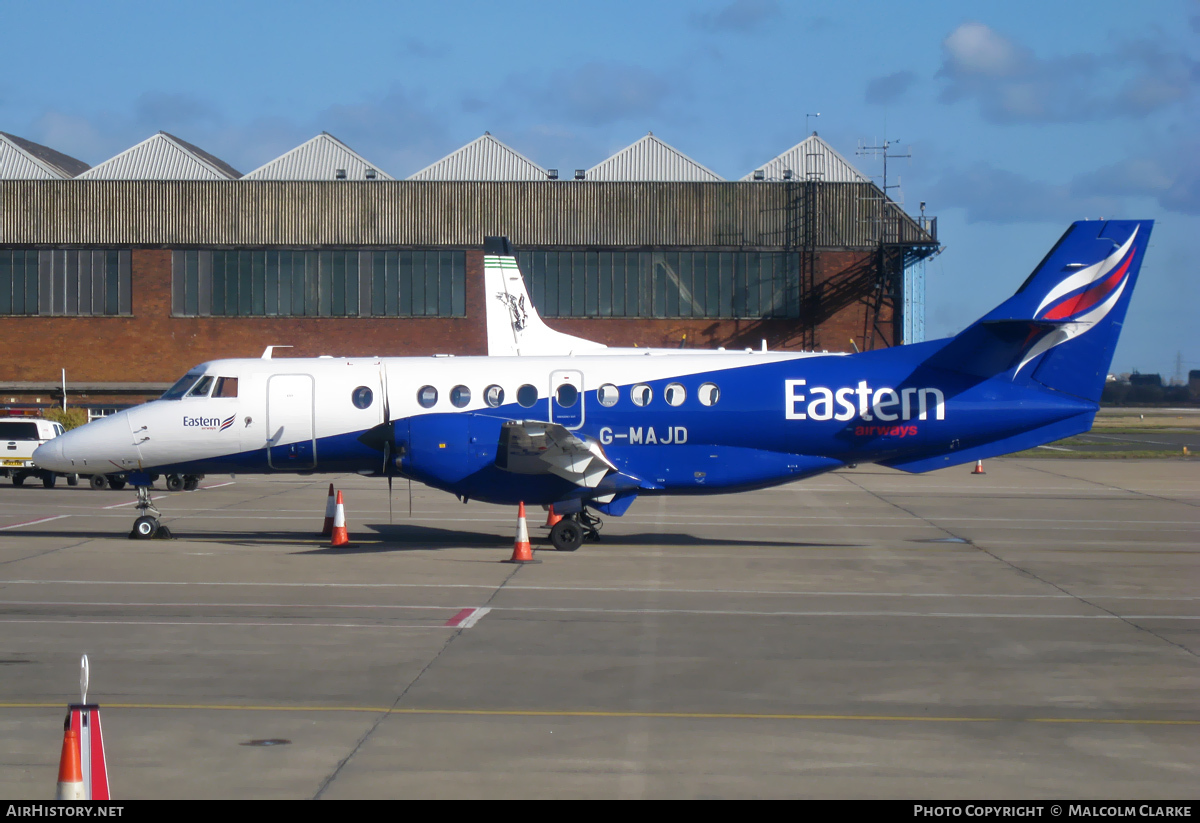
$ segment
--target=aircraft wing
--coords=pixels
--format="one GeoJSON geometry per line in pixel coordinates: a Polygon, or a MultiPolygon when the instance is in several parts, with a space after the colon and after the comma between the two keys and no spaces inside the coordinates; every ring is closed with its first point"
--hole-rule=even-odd
{"type": "Polygon", "coordinates": [[[577,437],[561,425],[542,421],[514,421],[503,424],[496,462],[500,468],[518,474],[553,474],[585,488],[595,488],[608,473],[617,469],[604,454],[599,443],[577,437]]]}

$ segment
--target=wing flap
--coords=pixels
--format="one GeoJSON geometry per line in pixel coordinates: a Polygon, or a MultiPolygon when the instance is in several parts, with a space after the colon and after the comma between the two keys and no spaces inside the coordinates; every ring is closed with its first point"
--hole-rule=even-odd
{"type": "Polygon", "coordinates": [[[599,443],[579,438],[561,425],[542,421],[511,421],[503,425],[497,455],[497,467],[519,474],[552,474],[586,488],[596,488],[608,473],[618,471],[604,453],[599,443]]]}

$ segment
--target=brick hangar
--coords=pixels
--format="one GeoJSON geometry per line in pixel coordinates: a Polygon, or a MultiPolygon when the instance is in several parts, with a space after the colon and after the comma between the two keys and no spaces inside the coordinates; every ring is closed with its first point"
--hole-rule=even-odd
{"type": "Polygon", "coordinates": [[[61,405],[64,370],[69,403],[95,413],[152,399],[191,366],[210,359],[259,356],[267,345],[291,345],[281,356],[486,354],[481,244],[486,235],[507,235],[513,243],[535,307],[553,328],[608,344],[671,347],[742,347],[841,351],[874,349],[923,339],[923,284],[919,264],[939,251],[935,218],[912,217],[815,133],[737,181],[726,181],[650,133],[596,166],[566,174],[539,166],[488,134],[402,181],[393,178],[325,132],[244,176],[198,147],[163,132],[94,167],[20,137],[0,132],[0,332],[10,353],[0,361],[0,409],[61,405]]]}

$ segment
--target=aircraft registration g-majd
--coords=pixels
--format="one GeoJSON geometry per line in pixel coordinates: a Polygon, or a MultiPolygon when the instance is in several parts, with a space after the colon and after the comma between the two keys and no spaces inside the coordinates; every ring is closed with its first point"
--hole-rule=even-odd
{"type": "Polygon", "coordinates": [[[503,504],[551,504],[566,517],[550,533],[555,548],[572,551],[600,525],[589,509],[620,517],[639,495],[725,493],[791,482],[857,463],[876,463],[909,472],[923,472],[1025,449],[1090,430],[1153,224],[1151,220],[1075,222],[1011,298],[952,338],[853,354],[797,352],[614,349],[552,330],[536,315],[506,237],[484,240],[489,356],[279,358],[217,360],[194,367],[160,398],[72,430],[38,448],[33,458],[41,468],[70,473],[123,473],[137,489],[140,512],[133,536],[152,537],[161,529],[148,493],[152,473],[195,477],[208,473],[345,473],[414,479],[467,499],[503,504]]]}

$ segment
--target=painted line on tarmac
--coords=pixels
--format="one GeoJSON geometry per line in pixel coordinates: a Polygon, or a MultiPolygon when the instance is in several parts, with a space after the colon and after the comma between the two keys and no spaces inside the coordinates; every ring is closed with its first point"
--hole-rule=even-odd
{"type": "Polygon", "coordinates": [[[0,531],[6,530],[58,520],[70,517],[72,515],[59,515],[55,516],[47,517],[0,527],[0,531]]]}
{"type": "MultiPolygon", "coordinates": [[[[701,594],[787,596],[930,598],[1053,599],[1080,599],[1170,601],[1200,601],[1200,596],[1119,595],[1089,593],[1079,595],[1062,593],[1057,594],[899,592],[780,590],[711,589],[689,589],[654,587],[615,587],[547,586],[508,584],[504,590],[539,591],[571,594],[579,592],[673,594],[701,594]]],[[[437,589],[470,589],[495,590],[499,584],[447,583],[365,583],[297,582],[201,581],[109,581],[87,580],[23,580],[4,580],[2,585],[168,586],[293,588],[348,589],[392,589],[396,588],[437,589]]],[[[451,606],[423,606],[422,608],[455,608],[451,606]]]]}
{"type": "Polygon", "coordinates": [[[488,613],[492,610],[490,607],[480,607],[478,608],[464,608],[444,624],[446,627],[466,629],[474,626],[488,613]]]}
{"type": "MultiPolygon", "coordinates": [[[[353,713],[424,716],[443,716],[565,718],[700,720],[760,720],[949,723],[1018,723],[1188,726],[1200,725],[1200,719],[1184,719],[1041,717],[1004,718],[1000,717],[823,714],[781,713],[679,712],[577,710],[467,709],[407,708],[360,706],[280,706],[258,705],[133,703],[103,703],[103,709],[280,712],[353,713]]],[[[0,702],[0,709],[62,709],[62,702],[0,702]]]]}
{"type": "Polygon", "coordinates": [[[226,482],[212,485],[204,486],[199,487],[199,489],[213,489],[236,484],[237,481],[228,481],[226,482]]]}
{"type": "Polygon", "coordinates": [[[347,623],[290,622],[184,621],[114,620],[38,619],[0,619],[0,624],[42,624],[143,626],[248,627],[350,628],[361,629],[443,629],[447,627],[442,624],[385,624],[347,623]]]}
{"type": "MultiPolygon", "coordinates": [[[[106,506],[102,509],[113,509],[121,507],[134,505],[139,501],[135,500],[129,501],[123,503],[106,506]]],[[[150,497],[151,501],[164,499],[168,495],[161,495],[157,496],[150,497]]]]}
{"type": "MultiPolygon", "coordinates": [[[[970,619],[1067,620],[1146,620],[1179,621],[1200,620],[1200,615],[1146,614],[1127,615],[1106,613],[1094,614],[1050,614],[951,612],[918,612],[887,610],[841,611],[832,610],[810,611],[762,611],[706,609],[629,609],[594,607],[490,607],[482,613],[563,614],[631,616],[648,615],[702,617],[779,618],[891,618],[970,619]]],[[[67,618],[0,618],[0,624],[141,625],[184,626],[257,626],[351,628],[457,628],[471,617],[464,617],[460,623],[453,623],[454,618],[443,623],[399,626],[386,624],[297,622],[273,621],[160,621],[140,619],[78,620],[67,618]]],[[[469,625],[474,625],[484,614],[476,614],[480,609],[470,609],[475,618],[469,625]]],[[[410,609],[446,608],[421,606],[391,608],[410,609]]],[[[174,604],[151,604],[155,607],[167,608],[174,604]]],[[[283,604],[278,608],[290,608],[283,604]]]]}

